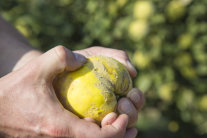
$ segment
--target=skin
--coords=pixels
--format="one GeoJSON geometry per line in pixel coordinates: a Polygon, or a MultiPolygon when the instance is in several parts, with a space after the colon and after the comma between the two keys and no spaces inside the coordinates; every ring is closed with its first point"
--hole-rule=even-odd
{"type": "Polygon", "coordinates": [[[10,135],[21,136],[21,134],[7,131],[9,129],[13,129],[32,132],[26,135],[28,136],[32,133],[39,134],[44,134],[49,136],[66,137],[91,137],[89,138],[98,137],[125,137],[130,138],[136,136],[137,131],[134,127],[138,116],[138,112],[144,104],[144,96],[137,88],[133,88],[128,94],[127,97],[123,98],[118,101],[118,112],[121,114],[112,113],[108,114],[102,121],[100,126],[94,123],[92,119],[88,118],[84,119],[79,118],[67,110],[65,110],[58,100],[52,85],[53,80],[56,75],[64,70],[73,71],[85,63],[85,57],[96,55],[110,56],[120,61],[124,65],[125,65],[133,78],[137,75],[136,71],[130,62],[127,55],[124,51],[100,47],[93,47],[86,49],[73,52],[62,46],[58,46],[50,50],[45,53],[32,49],[24,37],[19,34],[13,27],[0,18],[0,37],[0,50],[0,72],[3,77],[0,78],[0,126],[1,130],[5,130],[4,133],[10,133],[10,135]],[[15,53],[12,57],[7,54],[15,53]],[[15,50],[18,48],[23,50],[15,50]],[[5,31],[9,29],[11,31],[5,31]]]}

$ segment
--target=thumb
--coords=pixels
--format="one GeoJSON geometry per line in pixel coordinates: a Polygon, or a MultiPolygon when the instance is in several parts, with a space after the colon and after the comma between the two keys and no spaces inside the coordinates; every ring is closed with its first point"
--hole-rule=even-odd
{"type": "Polygon", "coordinates": [[[57,47],[53,48],[42,55],[38,58],[39,67],[40,71],[42,77],[46,79],[50,79],[52,78],[59,73],[65,71],[63,70],[72,71],[81,67],[86,60],[84,56],[80,55],[81,54],[74,53],[68,49],[63,46],[55,46],[57,47]]]}

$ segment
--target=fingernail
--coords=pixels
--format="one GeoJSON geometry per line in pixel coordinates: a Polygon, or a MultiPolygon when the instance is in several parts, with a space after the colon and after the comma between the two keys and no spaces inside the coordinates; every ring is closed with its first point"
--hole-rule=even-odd
{"type": "Polygon", "coordinates": [[[77,53],[74,53],[76,60],[82,62],[80,63],[85,63],[86,62],[86,58],[82,55],[77,53]]]}
{"type": "Polygon", "coordinates": [[[137,72],[134,66],[133,66],[129,60],[127,60],[127,65],[133,73],[135,77],[137,74],[137,72]]]}
{"type": "Polygon", "coordinates": [[[132,110],[131,105],[128,100],[124,100],[122,104],[120,104],[120,109],[121,113],[126,113],[127,114],[131,112],[132,110]]]}
{"type": "Polygon", "coordinates": [[[137,92],[133,91],[135,92],[131,92],[130,97],[135,103],[138,103],[140,100],[140,96],[137,92]]]}

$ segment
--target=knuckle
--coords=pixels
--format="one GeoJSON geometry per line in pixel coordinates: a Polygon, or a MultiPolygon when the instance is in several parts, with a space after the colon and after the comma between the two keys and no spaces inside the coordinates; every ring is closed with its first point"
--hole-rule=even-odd
{"type": "Polygon", "coordinates": [[[60,45],[58,47],[57,45],[54,49],[55,52],[57,56],[57,60],[62,63],[66,64],[67,62],[67,57],[68,59],[67,52],[67,51],[65,47],[60,45]]]}

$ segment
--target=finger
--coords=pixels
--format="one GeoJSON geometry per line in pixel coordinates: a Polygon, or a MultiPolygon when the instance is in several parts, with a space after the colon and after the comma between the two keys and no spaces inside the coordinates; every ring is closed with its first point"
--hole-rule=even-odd
{"type": "Polygon", "coordinates": [[[112,125],[112,123],[116,120],[117,116],[117,114],[113,112],[108,114],[103,118],[103,119],[101,123],[102,128],[103,127],[107,125],[112,125]]]}
{"type": "Polygon", "coordinates": [[[128,119],[129,119],[127,115],[125,114],[121,114],[123,115],[119,115],[118,117],[112,124],[113,127],[117,129],[116,130],[120,131],[125,130],[128,124],[128,119]]]}
{"type": "Polygon", "coordinates": [[[122,114],[127,114],[129,117],[128,127],[130,127],[134,126],[138,118],[138,112],[132,102],[127,98],[121,98],[118,102],[118,108],[117,108],[119,113],[122,114]]]}
{"type": "Polygon", "coordinates": [[[135,128],[131,128],[127,130],[125,135],[124,138],[135,138],[137,134],[137,129],[135,128]]]}
{"type": "Polygon", "coordinates": [[[82,50],[75,51],[75,52],[83,55],[87,57],[100,55],[105,56],[111,57],[117,60],[125,66],[129,72],[131,76],[131,77],[135,77],[137,74],[137,72],[135,68],[131,63],[126,52],[122,50],[113,49],[109,48],[100,47],[96,46],[97,47],[93,47],[82,50]]]}
{"type": "Polygon", "coordinates": [[[101,131],[105,138],[106,137],[124,137],[126,130],[128,122],[128,115],[124,114],[120,115],[119,115],[111,125],[106,125],[101,128],[101,131]]]}
{"type": "Polygon", "coordinates": [[[37,59],[37,63],[39,67],[41,74],[43,77],[50,78],[56,75],[56,74],[61,72],[65,70],[72,71],[80,67],[86,60],[82,55],[73,53],[73,52],[62,46],[58,46],[48,51],[42,55],[37,59]]]}
{"type": "Polygon", "coordinates": [[[143,106],[145,102],[145,99],[143,94],[139,89],[135,88],[134,88],[132,89],[131,89],[127,95],[127,96],[131,101],[137,109],[138,111],[141,110],[141,109],[143,106]]]}

